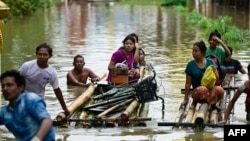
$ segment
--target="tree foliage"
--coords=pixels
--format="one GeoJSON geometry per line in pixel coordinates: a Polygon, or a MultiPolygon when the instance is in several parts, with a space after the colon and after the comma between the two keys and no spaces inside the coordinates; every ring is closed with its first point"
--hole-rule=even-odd
{"type": "Polygon", "coordinates": [[[176,5],[186,6],[187,2],[187,0],[163,0],[162,6],[178,6],[176,5]]]}
{"type": "Polygon", "coordinates": [[[14,16],[23,16],[32,15],[36,10],[43,9],[48,7],[52,5],[53,0],[2,0],[10,9],[10,10],[9,14],[7,18],[12,18],[14,16]]]}
{"type": "Polygon", "coordinates": [[[226,16],[218,16],[218,18],[214,19],[210,19],[202,15],[197,11],[199,10],[193,10],[187,17],[187,23],[197,30],[201,30],[203,34],[202,36],[206,36],[216,29],[217,30],[221,33],[222,37],[222,38],[225,42],[227,44],[233,48],[237,50],[242,48],[242,46],[249,46],[250,44],[249,38],[250,36],[248,29],[247,31],[240,29],[233,25],[232,21],[232,17],[226,16]]]}

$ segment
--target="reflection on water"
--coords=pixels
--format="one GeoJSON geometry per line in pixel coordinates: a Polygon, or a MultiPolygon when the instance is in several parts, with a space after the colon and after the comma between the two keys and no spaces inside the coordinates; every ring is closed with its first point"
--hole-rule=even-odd
{"type": "MultiPolygon", "coordinates": [[[[221,140],[223,131],[222,129],[207,129],[201,133],[195,133],[192,129],[185,131],[172,131],[172,127],[158,127],[156,122],[165,121],[174,121],[180,103],[183,99],[183,95],[180,94],[180,89],[184,87],[185,79],[184,71],[186,64],[192,57],[191,52],[192,44],[196,41],[201,40],[201,37],[187,25],[185,25],[185,16],[181,13],[176,12],[171,8],[160,7],[156,6],[136,5],[131,6],[127,5],[119,5],[115,3],[112,5],[97,4],[93,5],[82,1],[73,1],[67,5],[59,4],[53,8],[38,12],[34,16],[17,18],[5,25],[4,42],[5,49],[1,56],[1,65],[2,71],[14,68],[17,69],[25,61],[35,58],[35,47],[42,42],[47,42],[53,46],[53,56],[49,62],[57,69],[61,88],[63,92],[65,100],[69,106],[75,97],[79,96],[84,90],[80,87],[70,87],[66,85],[66,75],[68,71],[72,69],[73,58],[76,54],[80,54],[85,57],[86,67],[93,69],[97,74],[101,75],[107,71],[107,67],[112,53],[122,45],[123,38],[128,34],[134,32],[138,34],[140,46],[146,51],[146,60],[154,65],[157,75],[157,81],[159,85],[159,95],[165,98],[165,111],[161,112],[162,104],[160,100],[150,103],[149,115],[153,120],[147,123],[148,127],[122,128],[94,128],[88,129],[72,127],[68,128],[56,128],[57,135],[56,138],[63,141],[88,140],[125,140],[129,141],[134,140],[171,140],[176,141],[193,140],[216,141],[221,140]]],[[[48,109],[53,119],[61,111],[61,107],[57,100],[51,87],[49,85],[46,89],[46,101],[48,109]]],[[[250,50],[247,49],[234,53],[233,57],[240,60],[245,68],[250,60],[250,50]]],[[[237,102],[239,106],[235,106],[238,112],[234,119],[237,122],[243,122],[245,115],[242,107],[244,103],[244,97],[237,102]]],[[[1,125],[1,140],[14,140],[12,135],[1,125]]],[[[203,11],[205,15],[218,15],[213,11],[203,11]]],[[[240,75],[239,79],[247,79],[245,75],[240,75]]],[[[1,100],[1,104],[5,104],[7,101],[1,100]]]]}

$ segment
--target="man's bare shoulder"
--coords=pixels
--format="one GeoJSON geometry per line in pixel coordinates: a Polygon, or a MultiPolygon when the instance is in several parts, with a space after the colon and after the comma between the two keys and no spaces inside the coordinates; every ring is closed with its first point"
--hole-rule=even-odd
{"type": "Polygon", "coordinates": [[[73,73],[73,69],[72,69],[68,71],[67,74],[68,75],[71,73],[73,73]]]}
{"type": "Polygon", "coordinates": [[[89,68],[84,67],[83,70],[85,72],[94,72],[89,68]]]}

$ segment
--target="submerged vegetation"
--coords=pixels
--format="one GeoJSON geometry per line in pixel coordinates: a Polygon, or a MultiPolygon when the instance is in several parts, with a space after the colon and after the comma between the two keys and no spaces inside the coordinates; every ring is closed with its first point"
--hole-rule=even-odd
{"type": "MultiPolygon", "coordinates": [[[[199,11],[195,9],[190,13],[187,14],[187,24],[191,27],[198,31],[201,34],[202,38],[207,38],[207,34],[208,36],[213,30],[217,30],[221,33],[223,41],[228,45],[232,47],[233,49],[238,50],[243,48],[243,46],[250,46],[250,35],[249,30],[243,30],[237,27],[232,24],[232,17],[226,16],[220,16],[216,19],[210,19],[200,14],[199,11]]],[[[164,0],[162,6],[171,6],[175,7],[176,10],[182,12],[186,12],[187,10],[186,5],[189,0],[164,0]]]]}
{"type": "Polygon", "coordinates": [[[210,19],[200,14],[197,10],[193,10],[192,12],[188,14],[187,19],[187,23],[197,30],[198,30],[202,31],[201,36],[206,37],[214,30],[217,30],[221,33],[223,41],[225,41],[226,44],[230,46],[236,50],[242,49],[242,46],[249,46],[250,44],[249,37],[249,31],[240,29],[232,24],[232,17],[226,16],[220,16],[216,19],[210,19]]]}
{"type": "Polygon", "coordinates": [[[116,4],[121,4],[121,5],[125,4],[134,5],[159,5],[160,6],[163,2],[165,0],[121,0],[116,4]]]}
{"type": "MultiPolygon", "coordinates": [[[[240,29],[232,24],[232,18],[228,16],[220,16],[216,19],[210,19],[200,14],[198,10],[193,10],[192,12],[187,14],[187,24],[189,25],[200,33],[201,33],[201,36],[206,38],[209,33],[214,30],[217,29],[222,34],[222,38],[228,45],[237,50],[242,48],[242,46],[249,46],[250,44],[250,40],[249,42],[250,35],[249,30],[244,31],[240,29]]],[[[15,16],[24,16],[31,15],[35,12],[40,9],[43,9],[49,7],[58,2],[61,2],[61,0],[2,0],[4,3],[10,7],[10,11],[8,17],[4,20],[7,20],[15,16]]],[[[188,1],[190,0],[135,0],[124,0],[118,3],[121,4],[127,4],[134,5],[132,4],[149,5],[170,6],[174,7],[177,11],[183,12],[187,12],[188,11],[186,7],[188,1]]]]}
{"type": "Polygon", "coordinates": [[[24,16],[31,15],[38,10],[41,9],[47,8],[53,5],[53,3],[60,1],[58,0],[2,0],[10,9],[7,19],[11,19],[12,17],[19,16],[24,16]]]}
{"type": "Polygon", "coordinates": [[[186,6],[188,0],[163,0],[163,3],[160,5],[165,6],[174,6],[172,5],[177,6],[179,6],[177,5],[182,6],[186,6]]]}

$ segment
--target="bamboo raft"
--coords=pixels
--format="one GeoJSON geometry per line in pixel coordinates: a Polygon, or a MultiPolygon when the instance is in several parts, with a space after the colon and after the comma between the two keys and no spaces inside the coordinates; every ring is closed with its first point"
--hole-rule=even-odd
{"type": "Polygon", "coordinates": [[[157,96],[157,84],[155,78],[156,74],[151,64],[144,67],[140,67],[140,78],[137,83],[117,85],[109,85],[97,84],[89,86],[87,90],[82,93],[67,109],[72,113],[67,117],[62,111],[57,115],[53,122],[53,126],[64,127],[75,126],[84,128],[97,127],[106,127],[129,126],[146,126],[146,121],[152,120],[148,116],[149,102],[154,101],[159,99],[163,100],[161,97],[157,96]]]}
{"type": "MultiPolygon", "coordinates": [[[[236,85],[235,75],[227,75],[223,82],[222,86],[223,86],[225,93],[223,99],[220,100],[217,104],[217,106],[221,109],[217,109],[212,107],[206,103],[202,104],[198,103],[195,108],[190,108],[191,102],[192,104],[192,99],[191,95],[192,91],[190,92],[188,105],[187,105],[185,109],[183,108],[179,110],[176,117],[174,122],[158,122],[158,126],[172,126],[173,128],[172,127],[173,130],[186,129],[190,127],[194,129],[203,130],[206,126],[215,128],[216,127],[224,127],[224,124],[219,124],[219,123],[223,118],[225,110],[228,105],[231,98],[231,94],[232,94],[236,91],[237,87],[235,87],[236,85]]],[[[185,93],[185,89],[181,89],[181,93],[183,94],[185,93]]],[[[230,124],[230,117],[227,124],[230,124]]]]}

